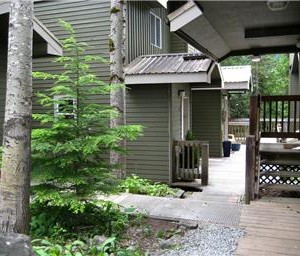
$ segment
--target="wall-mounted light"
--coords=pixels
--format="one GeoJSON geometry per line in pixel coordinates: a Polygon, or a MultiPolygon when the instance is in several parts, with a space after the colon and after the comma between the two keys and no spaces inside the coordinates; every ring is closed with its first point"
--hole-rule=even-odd
{"type": "Polygon", "coordinates": [[[251,60],[253,61],[251,62],[259,62],[261,59],[262,58],[258,55],[253,55],[251,60]]]}
{"type": "Polygon", "coordinates": [[[185,97],[185,90],[178,90],[178,96],[183,97],[185,97]]]}
{"type": "Polygon", "coordinates": [[[282,11],[286,9],[288,5],[289,1],[273,0],[267,0],[267,5],[269,9],[269,10],[274,11],[282,11]]]}

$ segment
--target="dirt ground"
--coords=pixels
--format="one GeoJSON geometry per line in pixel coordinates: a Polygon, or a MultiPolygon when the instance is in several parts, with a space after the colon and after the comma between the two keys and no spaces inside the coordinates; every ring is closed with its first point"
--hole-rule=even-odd
{"type": "Polygon", "coordinates": [[[184,235],[184,229],[179,228],[177,222],[173,222],[164,220],[146,218],[141,221],[129,227],[123,235],[121,242],[122,246],[126,247],[130,246],[139,247],[144,252],[154,252],[160,250],[163,242],[175,235],[180,236],[184,235]]]}

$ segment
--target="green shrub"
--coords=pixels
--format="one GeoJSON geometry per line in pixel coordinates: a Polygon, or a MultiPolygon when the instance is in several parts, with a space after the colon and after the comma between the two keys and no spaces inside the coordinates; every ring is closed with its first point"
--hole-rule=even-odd
{"type": "Polygon", "coordinates": [[[120,256],[141,256],[142,254],[138,249],[129,247],[130,248],[119,248],[117,242],[116,237],[109,237],[103,244],[97,245],[88,245],[84,242],[80,240],[76,240],[72,242],[69,242],[63,245],[59,243],[54,243],[48,240],[44,239],[37,239],[32,241],[33,248],[35,255],[40,256],[107,256],[111,255],[120,256]]]}
{"type": "Polygon", "coordinates": [[[55,241],[60,240],[75,239],[89,237],[96,235],[103,234],[107,236],[119,236],[129,224],[129,222],[135,218],[130,211],[121,210],[117,204],[107,201],[102,201],[97,203],[86,202],[83,212],[74,212],[67,207],[49,206],[42,206],[41,204],[34,202],[31,205],[31,214],[32,216],[30,226],[30,234],[32,238],[48,237],[55,241]]]}
{"type": "Polygon", "coordinates": [[[135,194],[142,194],[154,196],[161,196],[161,197],[169,195],[175,195],[177,191],[176,189],[171,189],[168,185],[161,183],[154,183],[147,179],[141,178],[135,175],[131,175],[133,176],[128,177],[119,185],[120,191],[123,191],[135,194]]]}

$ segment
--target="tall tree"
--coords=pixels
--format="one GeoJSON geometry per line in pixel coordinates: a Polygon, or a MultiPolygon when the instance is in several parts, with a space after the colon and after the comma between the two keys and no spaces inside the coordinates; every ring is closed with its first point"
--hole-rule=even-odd
{"type": "Polygon", "coordinates": [[[28,212],[29,200],[29,188],[30,182],[29,178],[30,168],[30,124],[32,109],[32,45],[33,23],[33,0],[11,0],[11,7],[9,19],[8,61],[5,111],[3,145],[3,153],[1,174],[0,187],[0,232],[6,233],[11,232],[27,234],[29,229],[29,216],[28,212]]]}
{"type": "MultiPolygon", "coordinates": [[[[124,9],[125,5],[123,0],[111,0],[110,18],[111,24],[111,28],[109,40],[110,62],[110,84],[119,84],[124,82],[124,71],[123,69],[125,57],[124,50],[124,45],[125,39],[124,32],[125,26],[124,9]]],[[[115,127],[119,125],[123,125],[125,123],[124,116],[124,102],[125,88],[117,91],[112,92],[110,96],[110,105],[116,109],[119,113],[119,116],[112,118],[111,122],[111,126],[115,127]]],[[[115,173],[119,178],[125,177],[125,160],[123,155],[116,152],[111,152],[110,157],[111,163],[114,167],[115,173]]],[[[120,143],[124,146],[124,142],[124,141],[120,143]]]]}

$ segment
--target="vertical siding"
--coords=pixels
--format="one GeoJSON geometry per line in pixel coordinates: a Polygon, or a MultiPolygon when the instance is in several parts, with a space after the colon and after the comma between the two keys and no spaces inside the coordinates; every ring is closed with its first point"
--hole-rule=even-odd
{"type": "Polygon", "coordinates": [[[127,3],[126,42],[126,53],[127,63],[130,63],[132,60],[141,55],[168,53],[169,53],[170,49],[170,35],[169,26],[165,22],[165,20],[167,13],[166,9],[161,6],[157,3],[153,2],[139,1],[128,1],[127,3]],[[162,47],[161,49],[151,45],[150,40],[150,11],[157,15],[157,16],[161,18],[162,26],[162,47]]]}
{"type": "MultiPolygon", "coordinates": [[[[86,54],[97,55],[108,58],[109,58],[108,42],[108,38],[110,31],[110,19],[109,15],[110,5],[110,0],[99,1],[101,0],[77,0],[73,1],[46,1],[35,3],[35,14],[43,23],[60,41],[67,37],[65,30],[58,25],[58,20],[63,19],[72,24],[76,32],[78,40],[89,44],[89,48],[86,54]]],[[[34,64],[33,67],[35,71],[54,72],[59,72],[63,68],[52,61],[54,59],[48,58],[39,58],[34,60],[34,64]]],[[[109,82],[109,66],[106,64],[94,64],[91,66],[93,71],[102,81],[109,82]]],[[[35,93],[37,91],[51,86],[51,82],[47,81],[37,80],[33,83],[35,93]]],[[[109,96],[100,96],[92,100],[101,103],[109,103],[109,96]]],[[[35,112],[43,111],[38,104],[34,103],[33,110],[35,112]]]]}
{"type": "Polygon", "coordinates": [[[138,138],[138,140],[133,142],[128,142],[127,146],[128,154],[126,163],[127,165],[127,174],[136,174],[143,177],[157,181],[169,182],[170,151],[170,143],[171,139],[170,130],[170,119],[169,115],[170,111],[169,93],[169,85],[163,84],[161,85],[134,85],[130,86],[126,93],[126,99],[127,103],[126,116],[127,124],[140,124],[144,126],[144,135],[138,138]]]}
{"type": "Polygon", "coordinates": [[[1,137],[0,145],[2,145],[3,126],[4,116],[5,105],[6,85],[6,81],[7,61],[7,46],[0,45],[0,139],[1,137]]]}
{"type": "Polygon", "coordinates": [[[190,85],[188,84],[172,84],[172,136],[174,140],[181,140],[181,98],[178,94],[178,91],[181,90],[185,90],[186,92],[186,96],[190,98],[190,85]]]}
{"type": "Polygon", "coordinates": [[[197,139],[202,140],[209,141],[210,151],[210,156],[215,157],[222,157],[222,142],[221,111],[222,97],[220,91],[192,91],[192,130],[194,135],[197,139]]]}
{"type": "Polygon", "coordinates": [[[177,34],[171,33],[170,36],[170,52],[173,53],[184,53],[188,52],[188,44],[183,40],[176,35],[177,34]]]}

